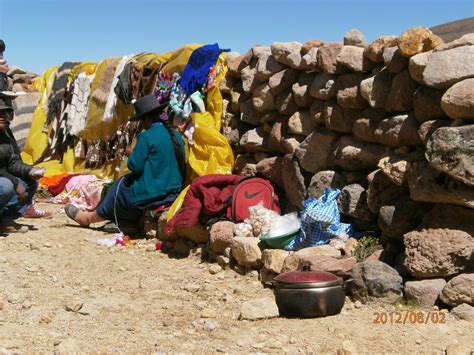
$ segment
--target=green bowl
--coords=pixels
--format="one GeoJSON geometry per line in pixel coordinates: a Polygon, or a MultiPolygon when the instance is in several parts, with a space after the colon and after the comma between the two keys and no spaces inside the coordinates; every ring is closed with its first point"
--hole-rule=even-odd
{"type": "Polygon", "coordinates": [[[271,247],[277,249],[282,249],[296,238],[300,231],[300,228],[296,230],[279,236],[273,237],[269,237],[267,234],[261,237],[260,239],[264,241],[271,247]]]}

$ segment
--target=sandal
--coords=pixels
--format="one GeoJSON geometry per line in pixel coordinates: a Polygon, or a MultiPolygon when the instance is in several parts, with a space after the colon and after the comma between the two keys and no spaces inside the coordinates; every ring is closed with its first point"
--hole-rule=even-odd
{"type": "Polygon", "coordinates": [[[77,221],[76,216],[77,218],[77,215],[80,211],[80,209],[75,206],[71,204],[66,204],[64,208],[64,210],[66,214],[69,218],[73,220],[77,223],[81,225],[81,226],[88,227],[87,225],[84,225],[77,221]]]}

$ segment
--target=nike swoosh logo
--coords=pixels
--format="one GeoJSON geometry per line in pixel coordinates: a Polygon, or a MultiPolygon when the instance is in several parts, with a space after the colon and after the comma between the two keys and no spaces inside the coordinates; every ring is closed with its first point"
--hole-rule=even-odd
{"type": "Polygon", "coordinates": [[[244,192],[244,196],[248,199],[254,198],[256,196],[262,192],[264,190],[261,190],[255,193],[251,194],[247,193],[249,192],[244,192]]]}

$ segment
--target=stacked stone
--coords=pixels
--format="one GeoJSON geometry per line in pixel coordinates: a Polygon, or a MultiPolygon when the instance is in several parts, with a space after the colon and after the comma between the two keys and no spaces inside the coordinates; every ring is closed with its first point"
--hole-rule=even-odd
{"type": "Polygon", "coordinates": [[[30,129],[34,112],[40,99],[41,94],[34,87],[33,82],[37,75],[26,71],[16,66],[12,66],[7,74],[9,80],[9,84],[13,91],[18,92],[26,92],[26,94],[18,97],[13,101],[13,105],[15,112],[15,117],[10,127],[19,145],[20,149],[23,147],[30,129]]]}
{"type": "MultiPolygon", "coordinates": [[[[400,36],[383,36],[368,44],[362,33],[353,29],[345,35],[343,43],[312,40],[304,44],[296,42],[275,42],[270,47],[256,46],[244,55],[230,58],[228,75],[220,87],[224,97],[223,130],[237,155],[234,172],[249,176],[262,175],[281,188],[289,202],[287,210],[300,209],[304,200],[311,196],[320,196],[325,187],[340,188],[339,208],[346,222],[353,223],[357,229],[380,234],[393,265],[405,278],[448,278],[473,271],[472,255],[474,248],[472,222],[474,213],[474,34],[469,34],[447,44],[425,27],[416,27],[406,31],[400,36]]],[[[360,265],[356,274],[364,275],[366,268],[360,265]]],[[[440,280],[435,288],[441,293],[440,280]]]]}

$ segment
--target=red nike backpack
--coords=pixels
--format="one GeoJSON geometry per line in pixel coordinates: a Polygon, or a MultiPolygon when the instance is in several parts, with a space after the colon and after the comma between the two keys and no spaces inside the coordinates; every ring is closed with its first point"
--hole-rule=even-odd
{"type": "Polygon", "coordinates": [[[240,222],[250,217],[249,211],[249,207],[255,206],[260,204],[267,209],[280,213],[279,200],[270,182],[261,178],[248,178],[240,181],[235,188],[233,192],[231,203],[228,209],[228,217],[236,222],[240,222]]]}

